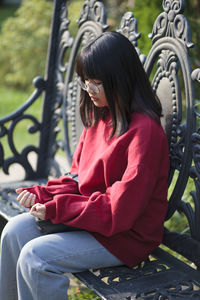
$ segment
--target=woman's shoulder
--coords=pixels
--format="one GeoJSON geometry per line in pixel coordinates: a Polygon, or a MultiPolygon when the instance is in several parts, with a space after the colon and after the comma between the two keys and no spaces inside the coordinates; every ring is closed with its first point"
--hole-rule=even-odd
{"type": "Polygon", "coordinates": [[[162,126],[157,121],[148,115],[143,113],[135,112],[131,114],[130,126],[128,127],[132,128],[136,127],[143,128],[151,127],[151,126],[159,128],[162,126]]]}
{"type": "Polygon", "coordinates": [[[131,114],[131,119],[129,127],[129,131],[132,132],[132,131],[136,132],[144,137],[151,136],[151,137],[155,136],[163,136],[164,140],[166,137],[166,136],[162,126],[159,122],[148,115],[146,114],[135,112],[131,114]]]}

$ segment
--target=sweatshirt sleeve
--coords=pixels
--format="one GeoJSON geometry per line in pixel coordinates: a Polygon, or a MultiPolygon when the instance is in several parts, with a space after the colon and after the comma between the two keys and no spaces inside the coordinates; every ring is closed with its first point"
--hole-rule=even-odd
{"type": "Polygon", "coordinates": [[[99,233],[105,236],[111,236],[123,231],[130,230],[139,217],[149,208],[151,208],[150,204],[153,199],[156,208],[158,213],[167,207],[166,195],[167,187],[168,161],[168,150],[166,140],[159,142],[156,132],[151,136],[145,138],[144,134],[132,142],[127,150],[128,162],[127,167],[121,179],[115,182],[106,189],[105,193],[97,191],[88,196],[82,195],[56,195],[51,202],[46,203],[46,219],[50,219],[54,223],[62,222],[66,224],[84,229],[90,231],[99,233]],[[155,194],[152,199],[153,192],[155,194]],[[139,157],[139,159],[134,158],[139,157]]]}
{"type": "Polygon", "coordinates": [[[129,230],[137,219],[143,212],[149,203],[156,181],[155,173],[154,175],[152,170],[147,168],[143,165],[139,165],[127,170],[121,181],[117,181],[109,188],[103,194],[97,191],[90,196],[76,195],[58,195],[54,197],[53,201],[46,203],[46,219],[51,219],[53,223],[63,222],[63,223],[90,231],[94,231],[106,236],[110,236],[119,232],[129,230]]]}
{"type": "Polygon", "coordinates": [[[71,193],[69,194],[75,193],[79,193],[78,183],[70,177],[66,175],[67,176],[62,176],[57,179],[49,180],[46,185],[46,186],[37,185],[30,187],[26,187],[22,190],[26,190],[36,195],[36,199],[35,202],[43,204],[49,201],[53,200],[53,196],[65,193],[71,193]]]}
{"type": "Polygon", "coordinates": [[[73,158],[71,167],[70,172],[73,174],[78,174],[78,169],[81,156],[83,146],[86,133],[86,129],[84,128],[79,140],[79,142],[77,146],[73,155],[73,158]]]}
{"type": "MultiPolygon", "coordinates": [[[[74,194],[79,193],[78,183],[70,177],[66,175],[65,175],[56,179],[52,179],[47,182],[46,186],[37,185],[30,187],[23,188],[23,189],[35,194],[36,196],[36,203],[41,203],[43,204],[47,202],[53,200],[54,195],[67,194],[74,194]]],[[[83,144],[85,135],[86,133],[86,129],[84,129],[80,137],[80,139],[74,154],[73,159],[73,160],[70,172],[73,174],[78,174],[78,167],[82,149],[83,144]]]]}

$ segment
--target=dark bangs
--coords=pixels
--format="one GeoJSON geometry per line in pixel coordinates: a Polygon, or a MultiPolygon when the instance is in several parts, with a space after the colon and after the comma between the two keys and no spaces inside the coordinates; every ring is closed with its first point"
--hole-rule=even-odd
{"type": "Polygon", "coordinates": [[[100,58],[98,61],[98,55],[95,50],[93,46],[93,49],[90,49],[92,45],[89,45],[85,48],[84,48],[78,56],[76,62],[76,71],[78,75],[83,81],[89,78],[93,79],[97,79],[102,80],[102,78],[100,78],[102,73],[103,72],[99,70],[99,67],[101,63],[100,58]]]}
{"type": "MultiPolygon", "coordinates": [[[[98,50],[91,46],[94,43],[91,43],[81,51],[76,60],[76,72],[82,81],[89,79],[98,79],[104,84],[105,80],[103,74],[103,70],[101,70],[102,64],[101,60],[98,54],[98,50]]],[[[93,126],[95,124],[101,119],[105,119],[108,112],[108,107],[104,107],[100,108],[95,106],[91,100],[87,92],[81,89],[80,106],[79,104],[80,110],[80,115],[83,123],[85,127],[93,126]]]]}

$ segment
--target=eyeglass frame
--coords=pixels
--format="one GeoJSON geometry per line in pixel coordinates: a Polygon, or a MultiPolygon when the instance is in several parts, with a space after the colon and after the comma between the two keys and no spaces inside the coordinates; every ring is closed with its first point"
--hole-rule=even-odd
{"type": "Polygon", "coordinates": [[[84,83],[80,78],[79,76],[78,81],[78,83],[83,90],[88,92],[88,85],[92,85],[94,88],[91,89],[97,94],[100,93],[100,87],[103,86],[103,83],[97,83],[86,80],[85,81],[84,83]],[[87,81],[88,83],[86,84],[85,82],[87,81]]]}

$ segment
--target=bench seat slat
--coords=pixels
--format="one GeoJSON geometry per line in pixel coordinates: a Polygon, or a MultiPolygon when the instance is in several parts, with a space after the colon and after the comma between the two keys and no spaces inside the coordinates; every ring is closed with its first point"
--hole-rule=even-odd
{"type": "Polygon", "coordinates": [[[123,266],[112,268],[103,268],[99,270],[91,270],[84,272],[73,274],[76,277],[84,283],[98,295],[103,299],[168,299],[189,299],[194,297],[194,299],[200,299],[200,279],[199,272],[189,266],[168,253],[159,248],[153,252],[151,259],[148,260],[134,268],[130,268],[123,266]],[[158,296],[167,296],[170,298],[158,298],[158,296]],[[157,296],[157,298],[152,298],[157,296]]]}

